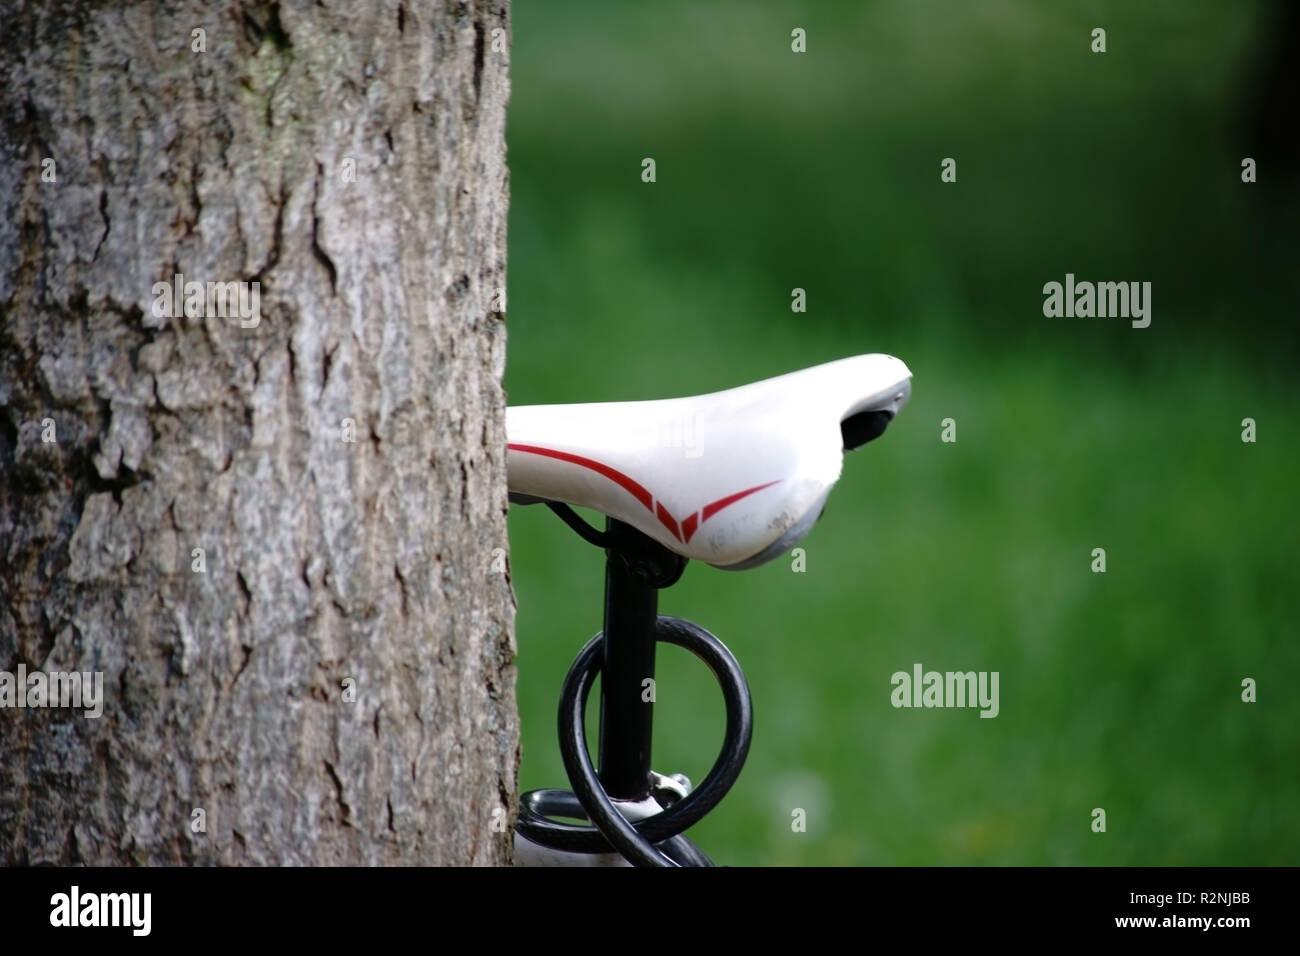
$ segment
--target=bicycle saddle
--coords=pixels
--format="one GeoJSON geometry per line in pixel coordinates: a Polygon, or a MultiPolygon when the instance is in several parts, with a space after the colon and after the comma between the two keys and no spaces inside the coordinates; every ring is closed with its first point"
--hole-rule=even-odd
{"type": "Polygon", "coordinates": [[[523,504],[552,501],[591,508],[633,526],[675,552],[730,571],[753,567],[779,556],[803,538],[820,515],[828,493],[840,475],[843,454],[879,436],[910,396],[911,373],[902,361],[886,354],[870,354],[847,358],[716,393],[667,400],[511,407],[507,409],[509,500],[523,504]]]}

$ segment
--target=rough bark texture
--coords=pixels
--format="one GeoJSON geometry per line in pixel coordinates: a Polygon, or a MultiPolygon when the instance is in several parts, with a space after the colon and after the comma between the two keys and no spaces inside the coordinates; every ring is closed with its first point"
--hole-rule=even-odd
{"type": "Polygon", "coordinates": [[[507,0],[471,2],[12,2],[0,6],[0,671],[102,671],[106,702],[98,720],[68,709],[0,709],[0,863],[509,863],[518,749],[514,693],[514,604],[505,570],[504,323],[496,293],[505,286],[507,0]],[[261,324],[246,329],[236,317],[157,317],[154,286],[178,273],[198,282],[259,281],[261,324]],[[57,441],[45,441],[44,419],[53,419],[57,441]],[[50,158],[58,181],[41,178],[50,158]]]}

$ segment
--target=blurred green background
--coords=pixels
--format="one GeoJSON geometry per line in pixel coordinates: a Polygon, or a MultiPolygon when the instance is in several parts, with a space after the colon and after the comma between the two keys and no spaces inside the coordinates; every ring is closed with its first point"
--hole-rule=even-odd
{"type": "MultiPolygon", "coordinates": [[[[1295,864],[1300,858],[1297,677],[1297,417],[1295,80],[1281,64],[1295,44],[1281,4],[1204,2],[548,3],[515,4],[508,142],[511,177],[508,393],[511,404],[663,398],[716,390],[861,352],[900,355],[915,373],[913,400],[882,438],[851,455],[822,520],[805,541],[806,574],[785,559],[739,574],[693,563],[659,608],[709,627],[738,655],[752,685],[757,723],[749,763],[729,798],[689,834],[721,864],[1295,864]],[[1001,713],[892,708],[890,675],[920,662],[926,669],[999,671],[1001,713]],[[1153,282],[1152,326],[1139,331],[1121,319],[1044,318],[1042,285],[1077,279],[1153,282]],[[1259,183],[1240,181],[1244,156],[1257,159],[1259,183]],[[1091,574],[1092,548],[1107,549],[1108,572],[1091,574]],[[940,182],[942,158],[957,159],[957,183],[940,182]],[[1091,29],[1107,29],[1107,53],[1091,53],[1091,29]],[[940,420],[957,420],[957,443],[940,442],[940,420]],[[1241,702],[1242,678],[1258,681],[1258,703],[1241,702]],[[808,312],[791,313],[792,288],[807,290],[808,312]],[[807,53],[791,53],[792,28],[807,30],[807,53]],[[656,159],[657,183],[641,182],[642,158],[656,159]],[[1093,807],[1106,809],[1107,833],[1091,832],[1093,807]],[[1241,442],[1244,417],[1257,420],[1258,442],[1241,442]],[[807,811],[807,833],[791,832],[792,809],[807,811]]],[[[554,732],[558,690],[573,655],[601,626],[602,556],[542,507],[510,509],[511,577],[517,594],[523,789],[566,785],[554,732]]],[[[676,648],[660,646],[654,767],[702,779],[721,742],[722,701],[707,670],[676,648]]]]}

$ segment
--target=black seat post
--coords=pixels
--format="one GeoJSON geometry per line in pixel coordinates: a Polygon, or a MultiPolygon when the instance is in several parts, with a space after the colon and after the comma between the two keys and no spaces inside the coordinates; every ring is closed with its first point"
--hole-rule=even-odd
{"type": "Polygon", "coordinates": [[[544,848],[561,855],[546,861],[568,860],[571,854],[605,853],[614,849],[636,865],[713,865],[683,833],[723,800],[742,769],[752,737],[752,706],[748,687],[735,656],[712,634],[687,620],[657,615],[657,591],[678,581],[688,560],[626,523],[608,517],[605,532],[598,531],[562,502],[546,501],[549,508],[586,541],[603,549],[606,555],[605,629],[586,643],[566,675],[557,716],[561,755],[573,790],[533,790],[521,795],[516,829],[524,847],[544,848]],[[726,701],[727,725],[722,751],[697,788],[675,774],[676,789],[651,772],[652,713],[655,645],[659,640],[683,647],[707,664],[718,682],[726,701]],[[598,676],[602,685],[598,769],[590,758],[585,727],[586,704],[598,676]],[[613,801],[640,801],[661,796],[655,785],[664,786],[658,812],[629,815],[613,801]],[[592,827],[577,827],[551,819],[556,816],[589,818],[592,827]],[[674,800],[683,785],[690,796],[674,800]]]}
{"type": "Polygon", "coordinates": [[[606,579],[604,615],[604,652],[601,673],[601,710],[598,764],[600,781],[612,799],[639,800],[650,794],[653,711],[653,685],[645,682],[654,680],[657,609],[657,590],[678,581],[686,561],[629,525],[611,518],[607,520],[606,579]]]}

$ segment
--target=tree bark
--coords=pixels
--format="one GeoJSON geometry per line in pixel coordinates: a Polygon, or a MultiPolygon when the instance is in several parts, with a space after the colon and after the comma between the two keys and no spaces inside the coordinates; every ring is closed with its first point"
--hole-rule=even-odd
{"type": "Polygon", "coordinates": [[[508,91],[508,0],[168,4],[122,0],[114,4],[4,3],[0,63],[0,670],[102,672],[105,703],[98,719],[72,707],[0,708],[0,862],[11,864],[500,864],[510,862],[518,751],[514,688],[514,602],[505,568],[504,303],[507,190],[503,120],[508,91]],[[260,321],[229,316],[207,299],[172,316],[155,283],[259,283],[260,321]]]}

